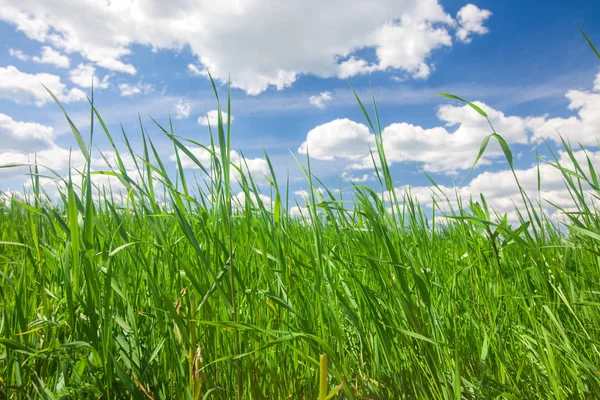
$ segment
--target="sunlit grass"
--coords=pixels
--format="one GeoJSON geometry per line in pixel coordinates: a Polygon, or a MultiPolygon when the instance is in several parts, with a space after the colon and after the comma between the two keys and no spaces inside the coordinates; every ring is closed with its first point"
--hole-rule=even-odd
{"type": "MultiPolygon", "coordinates": [[[[123,134],[127,150],[122,155],[90,98],[92,130],[86,139],[67,118],[87,165],[83,172],[63,178],[60,199],[51,203],[41,188],[40,177],[54,174],[36,165],[31,166],[31,193],[27,199],[15,198],[0,207],[0,398],[159,398],[164,399],[237,398],[375,398],[379,399],[520,398],[560,399],[593,398],[600,392],[600,214],[587,194],[600,195],[598,176],[591,162],[581,166],[573,156],[574,169],[555,162],[578,211],[568,212],[569,230],[556,225],[521,191],[520,221],[512,224],[489,208],[484,198],[456,200],[451,219],[424,212],[414,198],[397,195],[385,156],[376,108],[371,113],[358,101],[377,140],[373,155],[381,190],[356,185],[343,195],[355,201],[344,202],[312,175],[309,159],[299,161],[311,192],[303,219],[289,216],[288,185],[279,186],[272,164],[267,189],[230,161],[230,124],[220,119],[207,149],[213,153],[212,165],[201,165],[185,145],[202,145],[179,137],[172,126],[154,125],[172,142],[176,160],[176,173],[170,173],[141,123],[142,149],[137,153],[123,134]],[[93,137],[104,134],[116,152],[114,168],[92,172],[93,137]],[[205,176],[203,182],[189,180],[180,161],[185,155],[198,165],[205,176]],[[117,178],[124,189],[119,193],[93,186],[97,174],[117,178]],[[244,193],[245,204],[235,205],[231,186],[244,193]],[[260,189],[272,197],[272,205],[261,202],[260,189]],[[134,159],[134,166],[125,166],[125,157],[134,159]]],[[[513,171],[512,154],[499,132],[484,141],[498,140],[513,171]]],[[[564,150],[572,156],[571,146],[564,142],[564,150]]],[[[446,208],[438,198],[433,208],[446,208]]]]}

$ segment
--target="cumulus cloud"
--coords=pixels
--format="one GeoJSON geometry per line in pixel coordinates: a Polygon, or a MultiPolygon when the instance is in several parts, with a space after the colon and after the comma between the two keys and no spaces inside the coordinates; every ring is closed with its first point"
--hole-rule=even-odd
{"type": "Polygon", "coordinates": [[[85,93],[81,90],[77,88],[67,89],[65,84],[61,82],[61,80],[59,76],[46,73],[30,74],[22,72],[12,65],[5,67],[0,67],[0,98],[4,98],[15,101],[20,104],[34,104],[38,106],[43,105],[52,99],[42,85],[43,84],[50,89],[59,100],[66,103],[84,100],[86,99],[85,93]]]}
{"type": "Polygon", "coordinates": [[[324,103],[332,100],[331,92],[322,92],[318,95],[314,95],[309,97],[309,103],[320,109],[326,109],[326,104],[324,103]]]}
{"type": "Polygon", "coordinates": [[[110,75],[105,75],[101,80],[95,75],[96,69],[93,65],[89,64],[79,64],[74,69],[70,71],[69,75],[72,82],[80,87],[87,88],[91,88],[93,83],[94,89],[104,89],[109,87],[110,85],[109,81],[110,75]]]}
{"type": "MultiPolygon", "coordinates": [[[[215,127],[218,123],[218,110],[212,110],[208,111],[206,116],[200,116],[197,121],[200,125],[207,126],[215,127]]],[[[221,116],[223,124],[227,124],[228,114],[222,111],[221,116]]],[[[235,117],[232,115],[230,119],[232,123],[235,117]]]]}
{"type": "Polygon", "coordinates": [[[50,64],[60,68],[68,68],[70,65],[70,61],[68,57],[61,53],[48,46],[43,46],[42,48],[41,55],[32,57],[33,62],[41,63],[50,64]]]}
{"type": "Polygon", "coordinates": [[[38,123],[16,121],[6,114],[0,113],[0,136],[2,139],[2,146],[3,150],[21,151],[33,151],[53,146],[54,134],[53,127],[46,126],[38,123]]]}
{"type": "Polygon", "coordinates": [[[309,131],[305,140],[298,149],[298,153],[306,155],[307,154],[314,158],[324,160],[333,160],[340,159],[360,161],[368,154],[369,146],[374,147],[374,137],[369,131],[368,127],[363,124],[345,118],[343,119],[337,119],[318,126],[309,131]]]}
{"type": "MultiPolygon", "coordinates": [[[[437,115],[442,124],[434,127],[424,127],[404,122],[393,123],[383,128],[382,133],[384,149],[389,163],[412,162],[419,163],[425,171],[451,174],[455,174],[472,166],[484,138],[493,132],[487,121],[469,105],[440,105],[437,115]]],[[[545,139],[549,139],[560,145],[560,136],[572,142],[590,146],[596,145],[600,135],[600,89],[596,88],[600,77],[599,73],[592,90],[571,90],[566,93],[569,102],[569,109],[578,114],[567,118],[552,118],[548,116],[509,116],[481,102],[473,102],[486,112],[496,131],[510,144],[525,144],[538,143],[545,139]]],[[[343,162],[346,166],[345,178],[350,177],[349,170],[373,169],[374,165],[369,149],[376,150],[375,137],[366,125],[346,119],[337,119],[315,127],[308,132],[305,141],[298,147],[298,154],[308,154],[315,159],[343,162]]],[[[503,157],[503,153],[496,141],[491,141],[479,165],[490,164],[494,158],[503,157]]],[[[353,176],[362,179],[367,177],[353,176]]]]}
{"type": "MultiPolygon", "coordinates": [[[[482,193],[490,206],[497,212],[501,214],[508,214],[510,219],[515,222],[517,218],[516,209],[525,213],[522,199],[511,170],[492,171],[481,172],[466,185],[455,187],[441,185],[437,187],[429,186],[422,186],[412,187],[408,185],[395,189],[400,200],[406,192],[418,200],[420,204],[432,208],[434,198],[441,212],[457,211],[459,198],[466,206],[470,198],[479,202],[479,197],[482,193]]],[[[571,196],[565,184],[560,170],[547,163],[541,163],[539,167],[540,185],[541,189],[538,193],[538,166],[533,166],[526,169],[519,169],[515,171],[520,183],[536,207],[539,198],[542,202],[541,206],[548,215],[554,215],[556,210],[550,203],[566,209],[572,209],[575,205],[571,196]]],[[[573,169],[573,164],[566,152],[562,151],[559,154],[559,162],[566,168],[573,169]]],[[[580,165],[587,165],[586,154],[582,151],[577,151],[573,154],[580,165]]],[[[600,161],[600,152],[587,152],[593,165],[597,165],[600,161]]],[[[589,202],[596,202],[591,195],[591,188],[586,188],[589,202]]]]}
{"type": "Polygon", "coordinates": [[[481,9],[472,4],[467,4],[458,11],[457,16],[458,23],[460,26],[456,33],[457,38],[462,42],[469,43],[472,41],[471,35],[474,34],[482,35],[488,33],[489,29],[484,26],[485,21],[490,18],[492,14],[489,10],[481,9]]]}
{"type": "MultiPolygon", "coordinates": [[[[391,68],[403,70],[416,78],[426,77],[432,70],[428,58],[436,48],[451,45],[451,32],[457,28],[456,21],[444,11],[438,0],[376,0],[366,3],[360,0],[341,1],[295,0],[278,4],[265,0],[246,2],[226,0],[217,3],[206,0],[176,0],[167,4],[159,0],[133,1],[118,0],[109,2],[56,0],[49,2],[0,0],[0,19],[14,25],[28,37],[67,53],[79,53],[90,62],[113,71],[135,74],[137,69],[126,59],[135,43],[157,49],[181,49],[188,46],[197,57],[197,64],[190,64],[189,71],[204,76],[208,70],[217,80],[226,81],[231,76],[233,86],[255,95],[271,87],[281,89],[292,85],[300,74],[311,74],[321,77],[347,77],[391,68]],[[376,60],[361,59],[357,54],[362,49],[375,49],[376,60]]],[[[478,10],[474,17],[468,8],[459,15],[463,22],[460,28],[468,33],[479,33],[485,10],[478,10]]]]}
{"type": "Polygon", "coordinates": [[[31,60],[38,63],[50,64],[60,68],[68,68],[70,65],[70,61],[68,57],[55,50],[49,46],[42,46],[41,51],[41,55],[32,57],[23,53],[21,50],[9,49],[9,54],[14,57],[23,61],[27,61],[31,60]]]}
{"type": "Polygon", "coordinates": [[[597,145],[597,141],[600,136],[600,113],[598,113],[600,106],[600,72],[596,77],[593,90],[589,91],[571,90],[566,93],[566,97],[570,102],[568,108],[571,110],[577,111],[577,115],[566,118],[552,118],[542,117],[534,119],[530,122],[531,127],[534,132],[533,140],[539,142],[544,139],[550,139],[560,144],[560,136],[570,140],[575,143],[580,143],[584,145],[597,145]]]}
{"type": "Polygon", "coordinates": [[[151,84],[146,84],[141,81],[136,84],[132,85],[125,83],[119,84],[118,87],[122,96],[127,97],[131,97],[135,95],[152,93],[154,90],[154,86],[151,84]]]}
{"type": "MultiPolygon", "coordinates": [[[[266,160],[262,158],[250,158],[242,157],[237,151],[231,150],[230,155],[230,159],[231,163],[237,166],[246,174],[250,174],[255,180],[262,180],[264,176],[269,175],[270,171],[266,160]]],[[[211,153],[202,147],[190,146],[187,148],[206,169],[210,169],[211,164],[213,157],[211,153]]],[[[199,169],[200,167],[191,159],[181,152],[180,155],[181,163],[183,168],[199,169]]],[[[232,167],[231,171],[233,179],[238,179],[239,175],[238,171],[232,167]]],[[[170,160],[176,161],[176,157],[174,154],[170,156],[170,160]]],[[[220,154],[218,149],[216,155],[220,154]]]]}
{"type": "Polygon", "coordinates": [[[182,100],[181,100],[176,104],[175,109],[176,114],[175,118],[178,119],[184,119],[189,117],[191,110],[191,105],[188,101],[182,100]]]}
{"type": "MultiPolygon", "coordinates": [[[[45,192],[53,199],[58,199],[58,193],[65,189],[63,180],[68,178],[70,165],[73,181],[77,184],[82,181],[80,173],[84,171],[85,159],[80,151],[63,148],[52,142],[49,147],[34,152],[34,149],[0,151],[0,165],[23,164],[32,164],[36,162],[42,172],[49,176],[40,178],[40,184],[45,192]],[[53,172],[46,173],[43,168],[50,168],[53,172]],[[58,176],[54,176],[55,171],[58,176]]],[[[125,189],[119,179],[115,176],[100,174],[92,174],[91,177],[94,193],[106,191],[117,195],[125,189]]],[[[91,172],[104,171],[108,169],[116,168],[116,156],[114,150],[103,151],[104,158],[96,152],[91,161],[91,172]]],[[[30,171],[27,167],[0,168],[0,177],[12,178],[21,177],[25,178],[25,174],[30,171]]],[[[140,181],[133,159],[130,155],[123,153],[121,158],[129,176],[135,180],[140,181]]],[[[22,185],[26,188],[31,188],[31,180],[27,179],[22,185]]],[[[157,187],[161,183],[157,181],[157,187]]]]}
{"type": "MultiPolygon", "coordinates": [[[[4,151],[0,152],[0,165],[19,164],[33,164],[36,160],[38,165],[60,171],[66,171],[66,167],[69,163],[71,157],[71,165],[75,168],[82,169],[85,162],[83,155],[76,151],[71,152],[70,150],[53,145],[51,147],[35,152],[31,152],[14,150],[4,151]]],[[[13,177],[16,175],[23,174],[29,171],[25,168],[16,168],[14,169],[1,169],[0,173],[9,175],[13,177]]]]}
{"type": "MultiPolygon", "coordinates": [[[[393,123],[382,130],[384,148],[388,162],[416,162],[421,163],[425,171],[454,173],[459,170],[469,168],[474,161],[482,140],[492,132],[486,120],[468,106],[441,105],[438,111],[438,118],[446,124],[438,127],[426,128],[406,123],[393,123]]],[[[370,149],[376,152],[375,137],[366,125],[346,119],[337,119],[318,126],[309,131],[305,140],[298,149],[299,154],[308,154],[312,157],[323,160],[345,160],[351,169],[373,169],[373,161],[370,154],[370,149]]],[[[484,108],[495,127],[509,143],[527,143],[527,119],[506,115],[480,102],[475,103],[484,108]]],[[[482,163],[487,163],[486,159],[503,155],[498,147],[493,142],[482,163]]],[[[354,178],[369,179],[363,176],[354,178]]]]}

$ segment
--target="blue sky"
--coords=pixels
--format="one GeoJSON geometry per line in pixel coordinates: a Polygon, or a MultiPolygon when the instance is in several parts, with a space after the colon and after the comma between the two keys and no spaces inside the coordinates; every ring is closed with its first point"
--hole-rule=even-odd
{"type": "MultiPolygon", "coordinates": [[[[517,157],[516,163],[527,189],[535,190],[535,150],[548,155],[543,139],[556,149],[557,132],[594,150],[600,126],[597,110],[600,105],[600,64],[577,29],[578,24],[600,45],[600,28],[595,20],[600,13],[600,3],[589,1],[535,1],[379,0],[368,2],[353,0],[275,2],[271,0],[239,1],[136,1],[0,0],[0,135],[5,143],[0,149],[0,164],[20,162],[35,156],[66,175],[69,147],[77,148],[62,114],[40,86],[41,81],[57,94],[82,132],[88,128],[89,112],[85,97],[94,78],[96,105],[116,136],[121,122],[135,148],[140,142],[137,113],[171,169],[172,147],[151,122],[150,116],[164,123],[172,116],[176,133],[207,144],[208,128],[199,122],[217,108],[205,71],[216,77],[222,98],[226,95],[225,81],[232,77],[233,148],[248,157],[251,171],[259,178],[265,171],[262,149],[267,150],[281,181],[290,175],[290,187],[300,201],[306,184],[292,154],[304,160],[308,148],[315,174],[331,187],[349,187],[353,180],[378,188],[367,152],[374,140],[349,88],[349,82],[368,103],[371,86],[378,103],[386,150],[397,188],[402,192],[409,186],[425,205],[431,189],[426,172],[448,191],[456,189],[461,196],[485,194],[499,211],[511,213],[517,192],[496,146],[491,148],[488,158],[464,181],[458,184],[475,158],[482,139],[491,132],[485,121],[469,108],[436,95],[447,91],[478,102],[488,113],[498,132],[506,137],[517,157]]],[[[568,198],[557,172],[543,167],[543,197],[568,207],[568,198]]],[[[27,177],[5,169],[0,171],[0,190],[23,191],[27,177]]],[[[97,134],[95,144],[102,151],[110,150],[106,139],[97,134]]],[[[98,159],[92,167],[97,170],[107,169],[98,159]]],[[[55,184],[46,180],[47,191],[52,191],[55,184]]],[[[267,181],[259,179],[264,190],[268,195],[267,181]]]]}

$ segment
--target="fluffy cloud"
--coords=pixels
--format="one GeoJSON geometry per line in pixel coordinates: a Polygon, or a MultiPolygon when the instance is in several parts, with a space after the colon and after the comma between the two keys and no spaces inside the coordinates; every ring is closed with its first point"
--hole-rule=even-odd
{"type": "Polygon", "coordinates": [[[0,136],[2,139],[2,147],[4,150],[21,151],[34,151],[43,148],[52,147],[54,136],[53,128],[36,123],[15,121],[10,116],[0,113],[0,136]]]}
{"type": "Polygon", "coordinates": [[[86,88],[91,88],[93,83],[93,87],[96,89],[104,89],[109,87],[110,85],[108,81],[111,75],[106,75],[100,80],[95,74],[96,69],[93,65],[87,64],[78,64],[77,67],[70,71],[70,80],[75,84],[81,87],[86,88]]]}
{"type": "Polygon", "coordinates": [[[52,99],[41,84],[43,84],[50,89],[59,100],[67,103],[86,99],[85,93],[81,90],[77,88],[67,89],[64,83],[62,83],[59,76],[45,73],[31,74],[22,72],[12,65],[5,67],[0,67],[0,98],[4,98],[15,101],[20,104],[34,104],[38,106],[43,105],[52,99]]]}
{"type": "Polygon", "coordinates": [[[570,100],[569,109],[577,111],[577,116],[572,116],[568,118],[537,118],[532,120],[531,125],[534,132],[533,140],[538,142],[544,139],[550,139],[560,144],[560,135],[576,143],[580,143],[584,145],[596,145],[599,137],[600,139],[600,113],[597,112],[600,108],[600,72],[596,77],[593,90],[589,91],[571,90],[566,93],[566,97],[570,100]]]}
{"type": "MultiPolygon", "coordinates": [[[[484,138],[492,132],[487,120],[467,105],[443,105],[438,108],[437,116],[444,125],[428,128],[403,122],[393,123],[383,129],[382,134],[385,153],[389,164],[403,162],[418,162],[425,171],[454,174],[472,166],[484,138]]],[[[549,118],[548,116],[530,117],[509,116],[478,101],[473,102],[486,112],[496,131],[510,144],[519,144],[538,143],[545,139],[550,139],[560,144],[560,136],[574,143],[580,143],[587,146],[595,146],[600,136],[600,115],[597,111],[600,107],[600,89],[598,85],[600,74],[598,74],[592,90],[569,90],[566,95],[570,102],[569,109],[577,112],[577,115],[566,118],[549,118]]],[[[345,162],[347,170],[342,176],[346,179],[369,179],[365,176],[352,176],[348,170],[373,169],[373,162],[368,149],[376,150],[375,138],[366,125],[346,119],[337,119],[316,127],[309,131],[305,140],[298,149],[299,154],[308,154],[315,159],[345,162]]],[[[491,141],[480,164],[489,164],[495,157],[503,157],[503,153],[496,141],[491,141]]]]}
{"type": "MultiPolygon", "coordinates": [[[[231,163],[237,166],[247,174],[249,173],[255,180],[262,180],[265,175],[269,175],[270,171],[266,160],[262,158],[244,158],[236,151],[232,150],[230,153],[230,159],[231,163]]],[[[212,158],[212,154],[203,148],[194,146],[190,146],[188,149],[206,169],[210,169],[212,158]]],[[[180,152],[180,157],[183,168],[199,168],[192,160],[184,154],[180,152]]],[[[233,179],[239,179],[239,173],[232,166],[231,171],[233,179]]],[[[177,160],[174,154],[169,157],[173,161],[177,160]]],[[[218,149],[216,154],[219,154],[218,149]]]]}
{"type": "MultiPolygon", "coordinates": [[[[71,165],[77,169],[82,169],[85,163],[85,159],[81,153],[77,151],[72,151],[53,145],[51,147],[37,152],[25,152],[16,150],[12,151],[4,151],[0,153],[0,165],[19,164],[33,164],[35,160],[39,166],[49,168],[53,170],[66,172],[66,168],[69,164],[69,159],[71,159],[71,165]]],[[[16,175],[27,173],[27,168],[20,167],[12,169],[1,169],[0,173],[5,174],[9,174],[12,178],[16,175]]]]}
{"type": "Polygon", "coordinates": [[[326,109],[326,104],[324,103],[332,100],[331,92],[322,92],[318,95],[316,95],[310,96],[309,100],[310,104],[311,104],[320,109],[326,109]]]}
{"type": "MultiPolygon", "coordinates": [[[[35,152],[31,149],[20,151],[0,151],[0,165],[23,164],[32,164],[36,162],[42,172],[49,177],[40,177],[40,185],[52,199],[58,199],[58,192],[65,189],[62,179],[67,179],[70,165],[73,181],[76,185],[80,184],[82,178],[80,174],[85,168],[85,157],[77,150],[66,149],[52,143],[48,148],[35,152]],[[50,168],[53,172],[46,173],[43,168],[50,168]],[[59,175],[54,176],[54,172],[59,175]]],[[[112,192],[116,194],[123,191],[124,187],[117,177],[103,174],[92,174],[91,179],[95,194],[103,191],[112,192]]],[[[91,171],[96,172],[116,168],[116,159],[115,154],[112,150],[103,152],[104,158],[96,152],[91,161],[91,171]]],[[[29,172],[28,167],[0,168],[0,177],[12,178],[21,177],[25,178],[25,174],[29,172]]],[[[140,180],[132,157],[126,153],[120,155],[129,176],[136,180],[140,180]]],[[[26,188],[31,188],[31,181],[28,177],[22,186],[26,188]]],[[[5,180],[3,187],[11,181],[5,180]]],[[[157,185],[161,184],[157,180],[157,185]]]]}
{"type": "MultiPolygon", "coordinates": [[[[400,162],[417,162],[422,164],[424,170],[431,172],[445,172],[454,173],[459,170],[469,168],[474,161],[482,141],[491,131],[486,120],[468,106],[442,105],[438,111],[438,118],[446,125],[442,127],[425,128],[407,123],[393,123],[382,130],[384,149],[389,163],[400,162]],[[453,131],[447,129],[455,127],[453,131]]],[[[345,160],[351,169],[373,169],[373,163],[369,150],[376,152],[375,138],[366,125],[346,119],[338,119],[313,128],[307,135],[306,139],[297,150],[301,154],[308,154],[312,157],[323,160],[345,160]]],[[[528,119],[505,115],[501,112],[493,109],[480,102],[475,103],[484,108],[495,127],[509,143],[528,143],[527,135],[528,119]]],[[[498,146],[492,143],[485,157],[490,158],[503,155],[498,146]]],[[[348,175],[349,179],[369,179],[364,176],[354,177],[348,175]]]]}
{"type": "MultiPolygon", "coordinates": [[[[241,192],[236,195],[232,197],[232,202],[233,206],[237,209],[243,209],[245,206],[247,198],[248,199],[252,207],[258,207],[257,194],[252,193],[247,197],[244,192],[241,192]]],[[[258,194],[258,197],[263,206],[269,211],[272,207],[272,200],[268,197],[262,194],[258,194]]]]}
{"type": "Polygon", "coordinates": [[[480,9],[476,6],[472,4],[467,4],[458,11],[457,18],[460,27],[456,33],[457,38],[462,42],[469,43],[472,41],[471,35],[474,34],[482,35],[489,32],[488,28],[483,25],[485,22],[492,14],[489,10],[480,9]]]}
{"type": "MultiPolygon", "coordinates": [[[[208,111],[206,116],[200,116],[197,121],[200,125],[207,126],[215,127],[218,123],[218,110],[212,110],[208,111]]],[[[223,124],[227,124],[228,114],[222,111],[221,116],[223,124]]],[[[232,123],[235,117],[232,115],[230,119],[232,123]]]]}
{"type": "MultiPolygon", "coordinates": [[[[470,197],[479,202],[479,197],[482,193],[490,206],[496,211],[502,214],[508,214],[514,223],[517,219],[515,210],[520,210],[524,214],[524,205],[518,187],[510,170],[503,170],[494,172],[485,171],[479,174],[466,185],[453,188],[441,185],[437,188],[430,186],[422,186],[414,187],[406,186],[395,189],[399,198],[408,193],[419,200],[420,204],[432,208],[434,197],[442,212],[450,212],[452,208],[456,211],[458,204],[458,198],[462,200],[465,207],[470,197]]],[[[539,167],[540,183],[541,190],[538,194],[538,166],[533,166],[527,169],[517,169],[516,173],[520,183],[536,207],[538,198],[542,200],[542,207],[549,216],[555,214],[555,209],[549,202],[566,209],[572,209],[575,205],[571,196],[565,184],[560,170],[546,163],[541,163],[539,167]]],[[[559,162],[566,168],[573,169],[573,164],[566,152],[559,152],[559,162]]],[[[586,154],[581,150],[574,153],[577,162],[583,166],[587,165],[586,154]]],[[[598,165],[600,161],[600,152],[587,152],[593,165],[598,165]]],[[[590,195],[587,201],[596,202],[590,195]]],[[[586,193],[591,194],[588,187],[586,193]]]]}
{"type": "Polygon", "coordinates": [[[191,104],[187,101],[181,100],[176,104],[175,109],[176,114],[175,118],[178,119],[184,119],[189,117],[191,110],[191,104]]]}
{"type": "Polygon", "coordinates": [[[34,62],[50,64],[60,68],[67,68],[71,65],[68,57],[55,50],[48,46],[43,46],[42,49],[41,56],[35,56],[31,58],[34,62]]]}
{"type": "Polygon", "coordinates": [[[118,86],[122,96],[129,97],[140,94],[148,94],[154,92],[154,86],[150,84],[145,84],[140,81],[135,85],[131,85],[126,83],[120,84],[118,86]]]}
{"type": "MultiPolygon", "coordinates": [[[[346,77],[390,68],[403,70],[416,77],[425,77],[432,71],[427,58],[438,47],[451,45],[451,31],[457,28],[456,21],[445,12],[438,0],[375,0],[368,3],[358,0],[341,1],[295,0],[277,4],[267,0],[239,1],[179,0],[167,4],[159,0],[135,1],[118,0],[109,2],[56,0],[49,2],[0,0],[0,19],[12,24],[30,38],[55,47],[69,54],[77,52],[96,65],[116,71],[135,74],[136,68],[126,60],[134,43],[149,46],[155,49],[168,48],[178,50],[187,45],[198,58],[198,66],[191,65],[190,70],[204,76],[208,70],[218,80],[225,81],[231,76],[233,86],[255,95],[271,86],[280,89],[290,86],[300,74],[311,74],[321,77],[346,77]],[[363,49],[375,49],[377,60],[368,60],[357,57],[357,52],[363,49]]],[[[462,31],[478,33],[481,29],[481,20],[489,17],[483,9],[472,15],[473,6],[460,13],[462,31]]]]}
{"type": "Polygon", "coordinates": [[[68,68],[70,65],[70,61],[68,57],[48,46],[42,46],[40,56],[35,56],[31,57],[25,54],[20,50],[9,49],[9,53],[10,55],[23,61],[27,61],[31,60],[35,62],[40,63],[50,64],[60,68],[68,68]]]}
{"type": "Polygon", "coordinates": [[[297,151],[301,154],[308,154],[314,158],[324,160],[331,160],[340,159],[360,161],[367,155],[370,147],[374,148],[374,137],[369,131],[368,127],[345,118],[336,120],[317,126],[308,132],[306,139],[300,146],[297,151]]]}

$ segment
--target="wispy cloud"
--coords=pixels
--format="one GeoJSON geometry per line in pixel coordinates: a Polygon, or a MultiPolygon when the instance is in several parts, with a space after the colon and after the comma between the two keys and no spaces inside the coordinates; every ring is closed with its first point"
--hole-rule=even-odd
{"type": "Polygon", "coordinates": [[[326,91],[328,92],[322,92],[318,95],[314,95],[309,97],[309,103],[320,109],[324,109],[327,107],[325,103],[326,102],[328,102],[332,100],[331,92],[326,91]]]}

